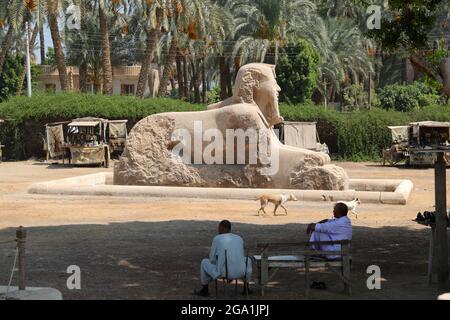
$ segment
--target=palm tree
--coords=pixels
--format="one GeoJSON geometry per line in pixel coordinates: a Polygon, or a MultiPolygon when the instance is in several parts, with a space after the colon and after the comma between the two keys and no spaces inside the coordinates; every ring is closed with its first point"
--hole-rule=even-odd
{"type": "Polygon", "coordinates": [[[109,39],[109,30],[107,14],[106,0],[98,0],[98,12],[101,32],[102,38],[102,56],[103,78],[103,92],[108,95],[112,95],[113,91],[113,84],[111,58],[111,53],[109,39]]]}
{"type": "Polygon", "coordinates": [[[166,0],[158,0],[160,1],[155,1],[149,6],[147,1],[141,1],[136,4],[136,10],[135,15],[140,20],[144,19],[149,22],[141,21],[144,25],[148,25],[145,29],[147,35],[145,53],[142,60],[138,83],[137,86],[136,96],[140,98],[144,98],[146,84],[148,79],[148,70],[152,60],[154,51],[157,44],[160,29],[163,22],[164,10],[166,7],[166,0]]]}
{"type": "Polygon", "coordinates": [[[363,83],[368,79],[370,72],[373,72],[374,64],[372,59],[369,55],[369,50],[373,48],[373,44],[363,36],[357,23],[350,19],[344,19],[328,18],[326,21],[317,15],[309,21],[309,25],[300,34],[319,52],[322,61],[319,67],[319,72],[321,79],[321,84],[318,89],[323,97],[332,98],[340,92],[342,84],[363,83]]]}
{"type": "Polygon", "coordinates": [[[59,75],[60,82],[62,91],[66,91],[70,89],[67,73],[64,50],[62,46],[62,42],[58,25],[58,21],[59,7],[63,4],[59,1],[50,0],[46,0],[46,8],[48,16],[48,21],[50,29],[55,55],[56,63],[59,75]]]}
{"type": "Polygon", "coordinates": [[[179,44],[181,37],[186,36],[192,40],[200,39],[205,42],[205,38],[201,38],[206,34],[205,15],[205,9],[212,3],[208,0],[171,0],[167,2],[166,10],[169,20],[168,25],[169,29],[164,41],[165,41],[169,44],[164,66],[163,74],[160,85],[159,94],[162,96],[166,95],[170,77],[173,73],[173,66],[176,60],[177,55],[180,51],[179,44]]]}
{"type": "Polygon", "coordinates": [[[2,72],[4,63],[6,59],[6,55],[11,47],[13,40],[14,31],[14,27],[20,24],[21,20],[17,22],[17,16],[21,17],[23,9],[22,6],[20,6],[18,1],[8,0],[1,0],[0,3],[1,12],[0,15],[0,30],[5,28],[5,24],[8,23],[8,28],[1,45],[0,60],[0,75],[2,72]],[[13,15],[16,14],[16,16],[13,15]]]}
{"type": "Polygon", "coordinates": [[[233,20],[231,15],[227,9],[216,4],[210,1],[200,1],[194,2],[185,1],[187,3],[177,2],[179,12],[182,12],[183,17],[177,17],[177,11],[174,15],[170,14],[170,27],[177,29],[172,32],[168,33],[161,37],[161,46],[168,54],[165,60],[165,66],[161,86],[163,95],[166,91],[162,88],[167,88],[169,81],[176,83],[173,79],[177,78],[179,96],[184,99],[190,98],[189,92],[193,89],[194,93],[193,101],[198,102],[206,102],[207,91],[210,79],[208,69],[216,66],[219,61],[218,57],[223,56],[226,41],[233,32],[233,20]],[[176,73],[174,68],[176,62],[176,73]]]}
{"type": "Polygon", "coordinates": [[[45,65],[46,64],[45,51],[45,36],[44,31],[43,24],[41,24],[39,30],[39,39],[40,53],[40,57],[41,65],[45,65]]]}
{"type": "Polygon", "coordinates": [[[0,60],[0,74],[2,73],[3,67],[6,57],[8,51],[11,46],[14,30],[12,25],[10,25],[1,45],[0,60]]]}
{"type": "Polygon", "coordinates": [[[239,0],[234,2],[232,11],[236,16],[237,21],[236,30],[237,42],[234,49],[233,56],[239,56],[242,63],[259,61],[276,64],[278,57],[280,48],[286,46],[293,31],[301,29],[302,24],[315,9],[314,3],[308,0],[239,0]]]}
{"type": "Polygon", "coordinates": [[[98,19],[89,3],[84,3],[81,7],[81,24],[80,22],[81,29],[76,31],[66,30],[65,35],[65,41],[67,52],[67,60],[70,64],[79,66],[79,88],[81,92],[87,92],[88,90],[87,85],[89,74],[92,74],[92,81],[96,92],[101,88],[102,80],[101,58],[101,51],[98,45],[97,39],[93,34],[99,34],[100,30],[98,24],[98,19]]]}

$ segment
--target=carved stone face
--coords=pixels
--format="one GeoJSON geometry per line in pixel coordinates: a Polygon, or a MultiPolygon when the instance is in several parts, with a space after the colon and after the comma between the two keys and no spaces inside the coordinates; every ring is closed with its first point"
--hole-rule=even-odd
{"type": "Polygon", "coordinates": [[[278,97],[281,90],[276,81],[275,66],[266,64],[255,63],[242,66],[238,73],[236,81],[236,94],[243,102],[256,104],[264,115],[268,123],[272,126],[278,124],[284,120],[280,115],[279,110],[278,97]]]}

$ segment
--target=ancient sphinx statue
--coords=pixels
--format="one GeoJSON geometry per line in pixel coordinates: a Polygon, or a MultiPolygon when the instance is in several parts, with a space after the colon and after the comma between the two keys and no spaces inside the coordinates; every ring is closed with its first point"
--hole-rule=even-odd
{"type": "Polygon", "coordinates": [[[332,165],[328,155],[308,150],[282,145],[272,127],[284,121],[279,112],[278,97],[280,89],[276,81],[275,66],[255,63],[242,66],[237,75],[234,95],[226,100],[210,106],[207,111],[164,113],[150,116],[140,121],[130,132],[125,150],[114,171],[114,183],[122,185],[146,185],[208,187],[277,188],[312,190],[344,190],[348,188],[348,176],[342,168],[332,165]]]}

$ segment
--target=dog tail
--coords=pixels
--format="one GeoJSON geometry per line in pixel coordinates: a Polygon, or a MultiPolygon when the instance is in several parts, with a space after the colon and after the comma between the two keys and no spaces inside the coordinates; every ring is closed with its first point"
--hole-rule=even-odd
{"type": "Polygon", "coordinates": [[[258,201],[262,199],[261,198],[264,196],[259,196],[258,198],[254,199],[254,201],[258,201]]]}

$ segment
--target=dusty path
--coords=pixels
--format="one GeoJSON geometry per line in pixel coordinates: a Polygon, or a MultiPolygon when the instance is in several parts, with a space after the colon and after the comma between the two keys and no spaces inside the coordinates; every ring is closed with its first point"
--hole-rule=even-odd
{"type": "MultiPolygon", "coordinates": [[[[249,248],[254,248],[257,241],[305,241],[306,224],[329,217],[332,203],[289,203],[289,216],[271,217],[256,217],[257,203],[253,201],[201,201],[166,199],[51,196],[29,195],[25,190],[31,183],[104,171],[104,168],[72,168],[51,166],[30,162],[0,163],[0,242],[14,236],[14,230],[19,224],[29,228],[28,277],[31,286],[50,286],[60,289],[66,299],[189,299],[193,288],[198,285],[199,261],[206,255],[218,221],[225,218],[233,222],[235,231],[243,235],[249,248]],[[80,266],[82,271],[82,291],[69,291],[66,287],[66,268],[73,264],[80,266]]],[[[355,289],[353,298],[370,299],[422,298],[434,300],[436,293],[426,283],[426,264],[428,245],[428,230],[412,222],[418,211],[431,210],[434,203],[433,169],[384,168],[372,163],[340,163],[352,178],[411,179],[415,186],[410,202],[405,206],[361,204],[359,220],[354,220],[354,240],[352,251],[354,266],[352,273],[355,289]],[[366,287],[366,267],[373,264],[380,265],[384,279],[381,291],[369,291],[366,287]]],[[[303,299],[303,276],[295,271],[285,271],[278,273],[266,298],[303,299]]],[[[312,292],[312,298],[346,299],[341,293],[341,284],[333,274],[316,274],[330,286],[329,292],[312,292]]],[[[0,283],[6,283],[13,259],[13,247],[0,245],[0,283]]],[[[231,286],[224,295],[234,297],[231,286]]],[[[447,183],[450,189],[450,176],[447,183]]]]}

